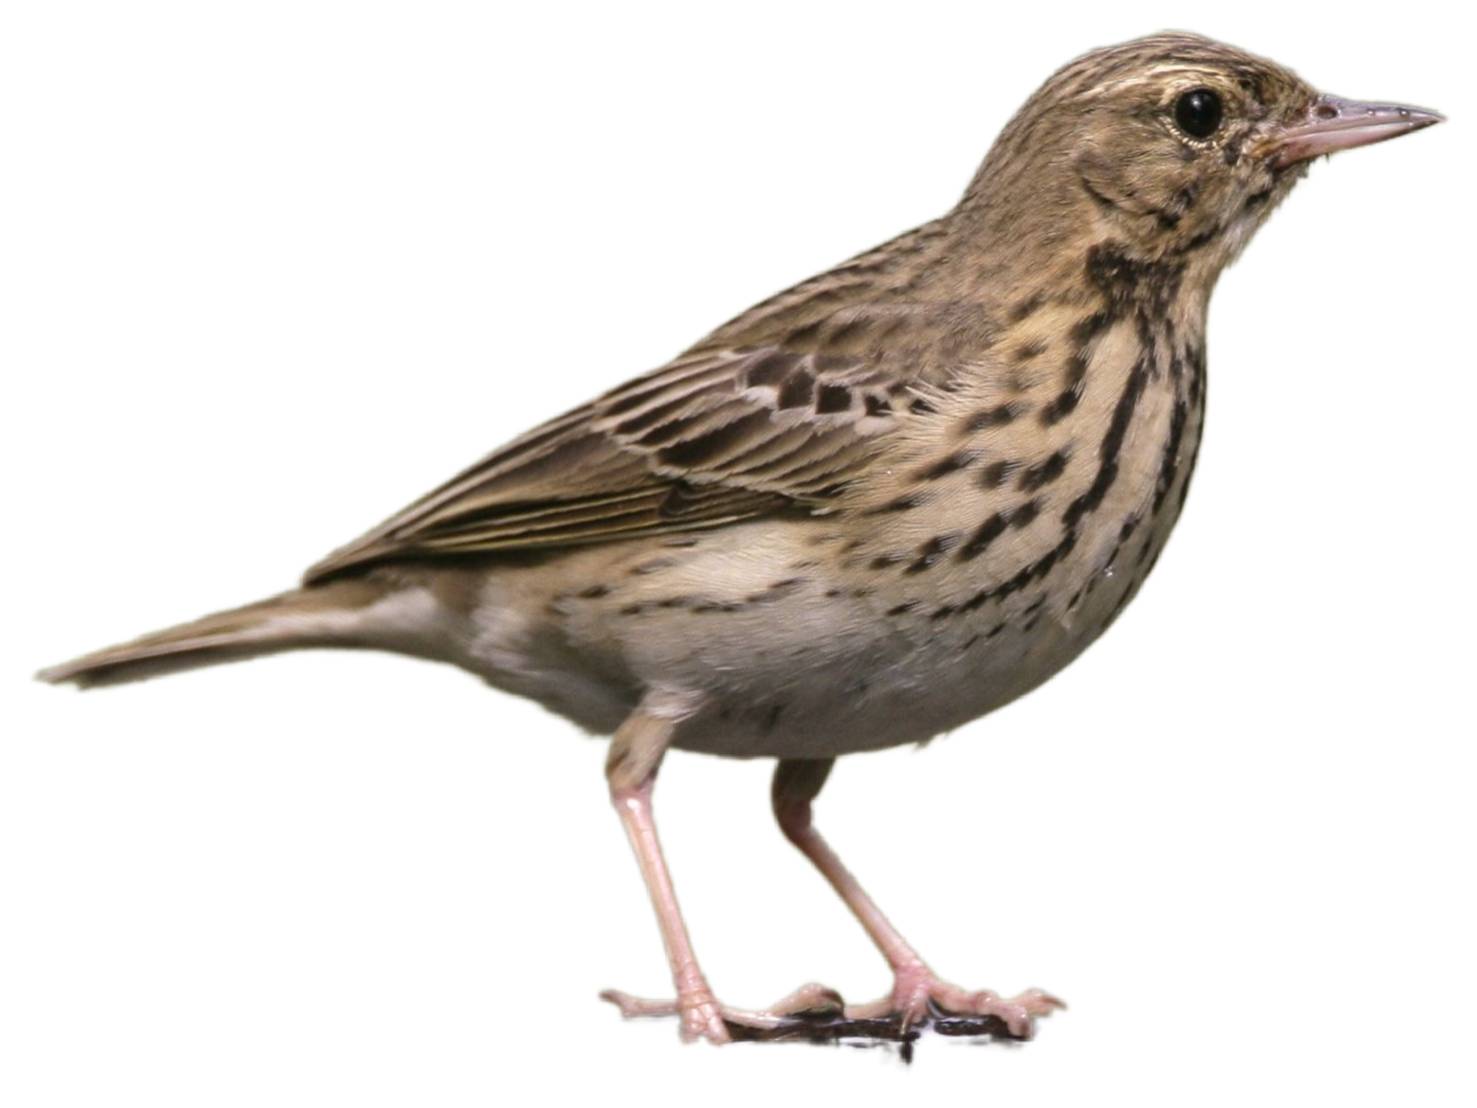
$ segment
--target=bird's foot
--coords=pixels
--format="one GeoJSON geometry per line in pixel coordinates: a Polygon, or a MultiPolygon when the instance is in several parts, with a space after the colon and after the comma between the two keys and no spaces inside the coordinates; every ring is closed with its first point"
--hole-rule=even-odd
{"type": "Polygon", "coordinates": [[[846,1014],[860,1020],[892,1019],[906,1028],[929,1026],[944,1035],[987,1035],[1027,1041],[1034,1036],[1034,1020],[1066,1006],[1061,1000],[1039,989],[1030,989],[1008,999],[988,990],[971,991],[942,980],[925,965],[909,965],[896,970],[894,989],[891,994],[871,1003],[847,1007],[846,1014]]]}
{"type": "Polygon", "coordinates": [[[893,992],[876,1002],[847,1006],[837,991],[818,984],[806,984],[768,1008],[754,1011],[721,1005],[710,993],[695,994],[674,1000],[651,1000],[608,989],[600,997],[616,1005],[625,1018],[679,1016],[684,1040],[704,1039],[714,1043],[749,1040],[867,1041],[900,1043],[907,1058],[923,1029],[930,1028],[943,1035],[1028,1040],[1034,1034],[1034,1020],[1066,1005],[1058,999],[1036,988],[1007,1000],[990,991],[972,992],[939,979],[923,966],[899,970],[893,992]]]}
{"type": "Polygon", "coordinates": [[[793,1037],[785,1033],[815,1022],[841,1017],[844,1007],[842,999],[834,990],[812,983],[801,987],[766,1009],[754,1010],[735,1008],[719,1003],[709,991],[696,992],[671,1000],[656,1000],[636,997],[618,990],[604,990],[599,997],[617,1006],[624,1018],[662,1017],[679,1016],[681,1023],[681,1036],[686,1041],[704,1039],[717,1045],[737,1040],[793,1037]]]}

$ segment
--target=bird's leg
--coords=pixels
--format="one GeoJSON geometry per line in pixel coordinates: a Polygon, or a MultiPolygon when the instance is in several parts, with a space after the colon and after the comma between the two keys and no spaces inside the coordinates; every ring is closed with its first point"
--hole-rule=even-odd
{"type": "Polygon", "coordinates": [[[654,824],[651,798],[659,764],[670,740],[675,720],[669,712],[637,709],[613,737],[606,768],[611,798],[626,830],[655,910],[674,981],[675,1000],[649,1000],[611,989],[600,996],[618,1006],[625,1017],[678,1015],[684,1040],[703,1038],[718,1045],[739,1038],[779,1037],[799,1021],[839,1016],[842,1002],[836,993],[815,984],[801,987],[767,1010],[754,1011],[734,1008],[719,1004],[700,968],[679,907],[654,824]]]}
{"type": "Polygon", "coordinates": [[[845,1008],[845,1017],[862,1021],[901,1016],[904,1029],[943,1015],[999,1018],[1013,1037],[1030,1037],[1033,1019],[1063,1005],[1059,1000],[1035,988],[1008,1000],[988,991],[972,992],[940,979],[890,922],[815,828],[812,819],[812,802],[829,775],[833,759],[788,759],[779,761],[773,781],[771,803],[783,834],[813,863],[855,915],[888,962],[895,976],[892,994],[873,1003],[845,1008]]]}
{"type": "Polygon", "coordinates": [[[613,737],[605,770],[612,800],[634,851],[655,911],[675,985],[676,1002],[650,1002],[609,990],[601,996],[617,1004],[626,1016],[680,1014],[683,1039],[704,1038],[718,1044],[731,1040],[711,989],[697,962],[656,831],[651,800],[657,772],[676,723],[670,716],[649,710],[644,704],[629,717],[613,737]]]}

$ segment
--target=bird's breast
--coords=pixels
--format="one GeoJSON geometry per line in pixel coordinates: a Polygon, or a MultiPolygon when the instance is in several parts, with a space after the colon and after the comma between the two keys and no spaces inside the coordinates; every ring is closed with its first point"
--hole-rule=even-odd
{"type": "Polygon", "coordinates": [[[850,587],[868,603],[898,669],[932,673],[932,711],[915,714],[923,728],[953,727],[1032,688],[1067,664],[1116,618],[1154,564],[1182,507],[1202,427],[1205,361],[1199,330],[1140,313],[1079,309],[1074,316],[1018,334],[992,368],[937,399],[938,414],[858,515],[868,522],[851,533],[842,559],[850,587]]]}

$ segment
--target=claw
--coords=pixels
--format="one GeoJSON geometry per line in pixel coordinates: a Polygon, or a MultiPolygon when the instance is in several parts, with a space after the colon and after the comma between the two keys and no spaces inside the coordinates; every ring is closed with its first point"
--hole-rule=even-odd
{"type": "Polygon", "coordinates": [[[1029,1010],[1033,1016],[1046,1016],[1059,1009],[1064,1010],[1068,1007],[1065,1002],[1059,998],[1040,989],[1032,988],[1023,992],[1015,999],[1029,1010]]]}

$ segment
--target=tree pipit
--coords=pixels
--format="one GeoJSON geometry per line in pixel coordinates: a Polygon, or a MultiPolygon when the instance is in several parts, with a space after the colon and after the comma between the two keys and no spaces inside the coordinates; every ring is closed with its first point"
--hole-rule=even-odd
{"type": "Polygon", "coordinates": [[[1054,74],[1009,122],[952,212],[753,307],[668,364],[529,432],[311,568],[299,589],[58,665],[41,676],[90,686],[300,647],[360,647],[403,652],[455,664],[611,739],[608,785],[655,906],[676,989],[671,1002],[606,993],[628,1016],[675,1014],[686,1039],[867,1037],[908,1041],[921,1029],[1024,1038],[1060,1002],[1035,989],[1010,999],[945,983],[896,931],[812,825],[811,806],[836,756],[927,740],[1005,704],[1053,676],[1110,626],[1152,568],[1183,505],[1203,424],[1206,304],[1216,279],[1318,155],[1393,138],[1439,121],[1431,111],[1323,96],[1282,66],[1194,35],[1168,33],[1089,53],[1054,74]],[[781,828],[843,898],[894,969],[895,988],[879,1002],[852,1006],[823,986],[806,986],[767,1011],[743,1011],[720,1004],[698,965],[658,843],[650,801],[659,766],[669,747],[736,757],[777,757],[772,803],[781,828]]]}

